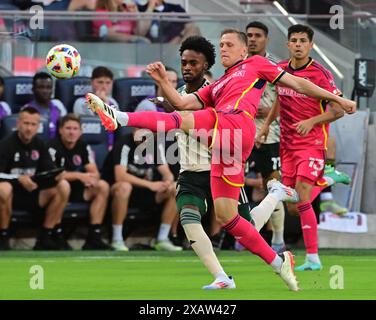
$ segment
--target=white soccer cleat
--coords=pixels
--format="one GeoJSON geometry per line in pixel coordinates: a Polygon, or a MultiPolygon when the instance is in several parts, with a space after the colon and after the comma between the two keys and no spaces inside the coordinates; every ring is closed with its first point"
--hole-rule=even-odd
{"type": "Polygon", "coordinates": [[[207,290],[212,290],[231,289],[235,289],[236,287],[235,283],[232,277],[230,276],[226,278],[218,278],[214,280],[214,282],[208,285],[202,287],[202,289],[207,290]]]}
{"type": "Polygon", "coordinates": [[[164,241],[160,241],[155,244],[154,247],[157,251],[168,251],[173,252],[182,251],[183,249],[183,248],[179,246],[175,246],[171,241],[167,240],[162,240],[164,241]]]}
{"type": "Polygon", "coordinates": [[[283,262],[279,274],[282,279],[286,284],[291,291],[298,291],[300,290],[298,284],[298,282],[294,273],[294,259],[292,253],[289,251],[285,251],[280,255],[284,261],[283,262]]]}
{"type": "Polygon", "coordinates": [[[279,181],[275,179],[273,179],[267,182],[267,186],[268,192],[276,195],[280,200],[280,201],[293,202],[299,202],[299,196],[295,189],[292,188],[284,185],[279,181]]]}
{"type": "Polygon", "coordinates": [[[100,118],[103,125],[108,131],[113,131],[117,129],[118,125],[118,124],[115,113],[115,109],[103,102],[100,98],[95,95],[91,93],[87,93],[85,97],[88,103],[89,107],[93,112],[97,113],[100,118]]]}
{"type": "Polygon", "coordinates": [[[114,251],[124,252],[128,252],[129,250],[130,249],[126,246],[125,245],[123,241],[116,241],[111,243],[111,246],[114,251]]]}

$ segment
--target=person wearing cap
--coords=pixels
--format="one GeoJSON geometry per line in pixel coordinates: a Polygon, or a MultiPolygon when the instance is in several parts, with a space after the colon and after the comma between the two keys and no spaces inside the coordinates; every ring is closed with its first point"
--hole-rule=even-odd
{"type": "MultiPolygon", "coordinates": [[[[112,246],[114,250],[121,251],[129,251],[124,243],[123,232],[123,224],[128,212],[128,207],[136,207],[143,211],[150,211],[151,208],[156,208],[162,212],[160,225],[154,248],[161,251],[181,251],[182,247],[174,245],[169,239],[169,233],[171,229],[171,225],[178,216],[175,199],[175,187],[174,176],[170,170],[165,157],[164,141],[156,141],[153,134],[147,130],[134,128],[131,133],[120,137],[115,144],[113,148],[106,158],[102,171],[102,178],[108,182],[111,186],[112,206],[112,220],[113,226],[112,246]]],[[[135,111],[156,111],[157,109],[155,105],[151,103],[139,105],[135,111]]]]}

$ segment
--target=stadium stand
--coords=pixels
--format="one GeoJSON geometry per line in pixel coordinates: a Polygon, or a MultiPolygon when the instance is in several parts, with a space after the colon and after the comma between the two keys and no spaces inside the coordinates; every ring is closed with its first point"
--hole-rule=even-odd
{"type": "Polygon", "coordinates": [[[64,105],[67,109],[68,113],[73,111],[73,105],[76,99],[82,97],[91,90],[91,81],[89,77],[75,77],[75,78],[64,80],[57,80],[55,84],[55,98],[61,100],[64,105]]]}
{"type": "Polygon", "coordinates": [[[92,149],[94,153],[95,159],[96,165],[97,163],[98,168],[102,168],[104,160],[108,152],[108,135],[101,123],[99,118],[90,116],[81,116],[82,129],[83,133],[82,137],[83,141],[89,144],[92,149]]]}
{"type": "Polygon", "coordinates": [[[139,102],[146,98],[150,96],[155,96],[156,92],[156,87],[154,81],[150,79],[146,78],[137,78],[133,77],[131,78],[124,78],[118,79],[114,81],[113,90],[113,96],[120,106],[120,110],[125,111],[133,111],[136,107],[139,102]]]}
{"type": "Polygon", "coordinates": [[[32,90],[32,77],[22,76],[14,76],[12,77],[8,77],[4,78],[4,99],[9,105],[13,113],[17,113],[21,107],[32,100],[34,96],[32,90]]]}

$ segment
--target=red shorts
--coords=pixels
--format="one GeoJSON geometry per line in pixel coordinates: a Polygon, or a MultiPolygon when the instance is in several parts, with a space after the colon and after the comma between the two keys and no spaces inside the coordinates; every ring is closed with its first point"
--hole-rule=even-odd
{"type": "Polygon", "coordinates": [[[280,149],[281,165],[282,184],[292,187],[295,187],[296,180],[300,180],[309,184],[314,185],[318,182],[323,175],[324,171],[325,163],[325,151],[318,149],[297,150],[285,149],[280,149]]]}
{"type": "MultiPolygon", "coordinates": [[[[252,116],[245,112],[238,110],[229,113],[219,112],[212,108],[206,108],[203,110],[194,112],[195,128],[197,130],[196,137],[203,143],[207,143],[212,150],[211,169],[211,176],[215,177],[219,177],[226,183],[227,188],[231,186],[238,189],[244,185],[244,168],[245,162],[249,157],[253,147],[256,128],[252,116]]],[[[211,191],[214,199],[217,198],[215,189],[211,191]]],[[[229,197],[235,197],[235,192],[229,192],[229,197]]]]}

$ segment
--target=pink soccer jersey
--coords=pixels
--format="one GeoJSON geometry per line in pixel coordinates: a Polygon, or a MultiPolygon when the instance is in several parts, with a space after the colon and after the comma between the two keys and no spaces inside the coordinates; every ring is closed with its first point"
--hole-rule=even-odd
{"type": "MultiPolygon", "coordinates": [[[[297,92],[289,88],[277,84],[277,90],[280,106],[280,120],[281,134],[280,143],[281,149],[305,149],[309,148],[320,149],[326,149],[328,136],[329,125],[315,126],[308,135],[302,136],[297,133],[293,124],[321,114],[325,112],[327,101],[319,100],[297,92]]],[[[320,64],[310,58],[310,61],[304,66],[297,69],[293,69],[288,60],[282,61],[278,64],[284,70],[293,75],[307,79],[318,86],[339,96],[341,92],[336,86],[332,74],[320,64]]]]}
{"type": "Polygon", "coordinates": [[[216,111],[228,112],[235,110],[244,110],[254,117],[256,113],[266,82],[276,83],[285,72],[282,68],[277,66],[264,57],[256,55],[239,62],[233,66],[226,70],[225,74],[219,79],[212,84],[199,90],[195,95],[200,99],[204,106],[215,107],[216,111]]]}

